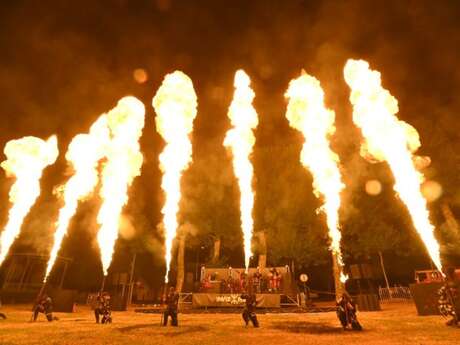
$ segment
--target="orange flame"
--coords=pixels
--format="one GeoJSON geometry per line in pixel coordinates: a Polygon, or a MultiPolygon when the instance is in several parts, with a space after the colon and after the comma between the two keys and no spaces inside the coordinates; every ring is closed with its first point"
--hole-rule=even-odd
{"type": "Polygon", "coordinates": [[[121,99],[115,108],[107,113],[107,124],[110,131],[111,139],[106,151],[107,160],[101,175],[102,185],[100,193],[103,202],[96,221],[101,225],[97,237],[101,253],[101,257],[104,274],[106,276],[111,262],[115,243],[118,237],[119,223],[123,207],[128,201],[128,190],[135,177],[140,175],[143,159],[139,142],[144,125],[145,108],[141,101],[134,97],[130,96],[121,99]]]}
{"type": "Polygon", "coordinates": [[[235,91],[233,99],[229,109],[228,115],[233,126],[227,133],[224,141],[224,145],[230,148],[233,154],[233,166],[236,177],[237,177],[240,190],[240,215],[243,234],[246,270],[248,268],[251,255],[251,241],[253,230],[253,221],[252,214],[254,203],[254,193],[252,189],[253,169],[250,158],[255,142],[255,137],[252,130],[258,126],[258,115],[252,103],[255,96],[254,92],[250,87],[250,79],[246,73],[242,70],[238,70],[235,75],[234,83],[235,91]]]}
{"type": "Polygon", "coordinates": [[[291,126],[301,132],[305,138],[300,159],[303,165],[309,169],[313,176],[313,185],[315,196],[324,198],[324,203],[321,209],[325,212],[331,241],[330,248],[337,263],[341,282],[344,283],[348,278],[343,272],[343,264],[340,246],[341,236],[339,229],[338,213],[340,206],[340,193],[344,187],[339,169],[339,156],[330,148],[329,137],[335,133],[335,113],[324,106],[324,93],[318,79],[303,73],[300,77],[291,81],[285,96],[289,99],[286,116],[291,126]]]}
{"type": "Polygon", "coordinates": [[[421,184],[425,177],[416,169],[413,159],[413,153],[419,148],[420,144],[418,133],[413,127],[397,118],[398,106],[397,100],[381,84],[381,77],[379,72],[371,70],[368,63],[362,60],[350,60],[346,64],[344,70],[345,79],[351,90],[350,100],[353,105],[353,121],[361,130],[364,140],[361,149],[361,154],[366,158],[378,161],[386,161],[389,165],[395,178],[395,190],[408,209],[415,228],[421,237],[433,262],[440,271],[441,265],[439,246],[433,234],[434,227],[430,222],[426,201],[421,194],[421,184]]]}
{"type": "Polygon", "coordinates": [[[9,211],[8,221],[0,236],[0,264],[4,261],[13,242],[19,234],[24,219],[40,194],[40,180],[44,169],[55,162],[58,156],[57,137],[52,135],[47,141],[34,137],[24,137],[20,139],[9,141],[6,145],[4,151],[7,159],[1,163],[1,167],[5,170],[7,176],[15,177],[16,180],[10,190],[9,197],[12,206],[9,211]]]}
{"type": "Polygon", "coordinates": [[[182,173],[188,166],[192,159],[192,145],[189,137],[193,129],[193,122],[197,113],[197,99],[191,79],[179,70],[171,74],[166,75],[161,86],[153,99],[152,104],[157,115],[156,120],[156,129],[166,142],[166,146],[160,156],[160,168],[163,174],[161,187],[165,193],[166,200],[162,209],[165,234],[165,249],[166,271],[165,281],[167,282],[171,259],[172,244],[178,225],[177,217],[181,195],[180,184],[182,173]]]}
{"type": "Polygon", "coordinates": [[[105,150],[109,140],[109,131],[107,125],[107,118],[104,113],[93,125],[90,130],[89,134],[80,134],[74,137],[69,146],[66,155],[67,160],[74,171],[73,175],[67,182],[64,187],[64,205],[59,212],[59,217],[56,223],[56,228],[53,245],[47,265],[45,280],[47,279],[55,262],[64,237],[66,235],[70,220],[75,214],[78,206],[78,202],[86,198],[92,193],[98,182],[98,164],[105,154],[105,150]]]}

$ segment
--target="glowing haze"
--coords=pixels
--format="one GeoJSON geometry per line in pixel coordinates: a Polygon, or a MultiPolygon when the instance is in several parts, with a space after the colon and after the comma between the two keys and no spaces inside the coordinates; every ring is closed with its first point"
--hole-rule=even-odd
{"type": "Polygon", "coordinates": [[[8,214],[8,221],[0,236],[0,264],[4,261],[13,242],[19,234],[24,219],[40,194],[40,180],[44,169],[55,162],[58,156],[57,137],[52,135],[47,141],[31,136],[19,139],[10,141],[6,144],[4,151],[7,159],[1,163],[1,167],[5,170],[7,177],[13,177],[16,179],[9,192],[9,199],[12,204],[8,214]]]}
{"type": "Polygon", "coordinates": [[[387,161],[395,178],[395,190],[408,209],[415,228],[421,237],[433,262],[440,271],[441,263],[438,244],[433,234],[434,226],[430,223],[426,200],[424,198],[421,191],[421,187],[424,177],[415,167],[413,153],[421,146],[417,131],[407,123],[398,119],[396,115],[398,111],[398,102],[381,84],[381,76],[379,72],[371,70],[368,63],[362,60],[349,60],[346,64],[344,70],[345,81],[351,89],[350,101],[353,105],[353,121],[361,130],[364,140],[361,147],[361,154],[366,158],[376,161],[387,161]]]}
{"type": "Polygon", "coordinates": [[[165,194],[165,202],[162,209],[165,238],[166,281],[167,283],[171,259],[172,243],[175,237],[178,224],[177,218],[181,196],[180,182],[182,174],[192,160],[192,144],[189,137],[193,129],[193,122],[197,114],[197,99],[191,79],[179,70],[173,73],[166,75],[152,102],[156,115],[156,129],[166,142],[165,146],[159,158],[160,162],[160,168],[163,173],[161,186],[165,194]]]}
{"type": "Polygon", "coordinates": [[[115,243],[118,237],[119,225],[122,209],[128,201],[128,190],[135,177],[140,175],[143,159],[139,142],[144,125],[145,109],[143,103],[134,97],[129,96],[121,99],[115,108],[107,113],[107,125],[110,131],[110,141],[106,150],[106,156],[107,160],[103,168],[101,176],[102,183],[100,194],[103,202],[98,214],[97,220],[100,225],[97,238],[101,253],[101,258],[104,275],[106,275],[111,262],[115,243]]]}
{"type": "Polygon", "coordinates": [[[254,203],[254,193],[252,188],[253,168],[250,158],[255,142],[255,137],[253,131],[258,125],[258,116],[256,111],[252,104],[255,94],[250,85],[250,79],[246,73],[242,70],[238,70],[235,75],[234,82],[235,92],[228,113],[231,123],[233,127],[227,132],[224,142],[225,146],[231,149],[233,157],[233,167],[238,183],[240,191],[240,214],[243,237],[246,269],[248,269],[251,255],[251,241],[253,230],[253,221],[252,214],[254,203]]]}
{"type": "Polygon", "coordinates": [[[79,201],[84,199],[91,195],[98,182],[98,162],[105,156],[105,152],[109,139],[109,131],[107,125],[107,117],[103,113],[92,126],[88,134],[80,134],[74,137],[69,146],[66,154],[66,158],[73,171],[72,177],[68,180],[64,186],[63,196],[64,206],[60,209],[55,232],[53,245],[47,267],[45,276],[45,280],[47,279],[55,262],[64,237],[66,235],[70,220],[76,213],[79,201]]]}
{"type": "MultiPolygon", "coordinates": [[[[313,187],[315,195],[324,197],[324,203],[321,208],[326,213],[327,224],[331,241],[330,247],[334,261],[334,270],[338,270],[337,275],[343,284],[347,278],[343,272],[343,264],[340,246],[341,236],[339,229],[338,213],[340,206],[340,193],[344,187],[339,169],[339,157],[330,147],[329,137],[335,133],[335,113],[324,106],[324,93],[318,79],[303,73],[300,77],[291,81],[285,96],[289,99],[286,116],[291,126],[301,132],[305,138],[300,159],[302,164],[309,169],[313,177],[313,187]]],[[[342,291],[340,282],[336,280],[336,292],[342,291]]]]}

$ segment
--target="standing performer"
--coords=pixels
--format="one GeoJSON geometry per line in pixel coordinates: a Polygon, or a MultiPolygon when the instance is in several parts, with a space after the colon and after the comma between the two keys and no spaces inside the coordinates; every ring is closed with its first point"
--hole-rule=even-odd
{"type": "Polygon", "coordinates": [[[259,267],[257,267],[257,269],[255,273],[253,275],[253,286],[255,293],[260,293],[260,287],[262,276],[261,272],[259,267]]]}
{"type": "Polygon", "coordinates": [[[245,307],[242,314],[242,317],[245,322],[245,325],[248,326],[249,321],[251,321],[254,327],[258,328],[260,326],[259,325],[255,311],[256,307],[256,295],[250,291],[249,293],[243,293],[240,297],[240,298],[245,300],[245,307]]]}
{"type": "Polygon", "coordinates": [[[270,280],[270,291],[273,292],[278,292],[280,287],[280,283],[281,277],[276,267],[273,267],[270,271],[271,275],[270,280]]]}
{"type": "Polygon", "coordinates": [[[239,280],[239,284],[240,284],[239,288],[241,292],[247,291],[246,290],[247,286],[247,275],[245,271],[244,270],[240,273],[239,280]]]}
{"type": "Polygon", "coordinates": [[[344,330],[348,329],[349,324],[353,330],[362,330],[361,326],[357,319],[356,312],[356,306],[347,292],[343,292],[341,299],[337,303],[337,315],[341,323],[344,330]]]}
{"type": "Polygon", "coordinates": [[[52,310],[52,300],[48,295],[44,294],[38,297],[34,306],[33,311],[33,321],[35,322],[37,319],[39,313],[41,313],[45,314],[46,318],[49,322],[53,321],[52,310]]]}
{"type": "Polygon", "coordinates": [[[173,326],[177,327],[178,325],[178,308],[179,294],[175,292],[175,288],[174,287],[170,287],[168,295],[164,297],[164,301],[166,305],[166,309],[164,313],[163,320],[163,326],[167,326],[168,321],[168,317],[171,316],[171,326],[173,326]]]}
{"type": "Polygon", "coordinates": [[[106,292],[100,292],[97,297],[96,300],[96,305],[94,310],[96,322],[97,323],[101,322],[102,324],[111,323],[112,323],[111,311],[110,304],[110,295],[106,292]],[[102,316],[101,320],[100,316],[102,316]]]}
{"type": "Polygon", "coordinates": [[[451,317],[453,318],[446,323],[449,326],[457,326],[460,321],[459,319],[460,315],[460,278],[456,275],[454,267],[448,267],[446,270],[446,274],[444,286],[439,289],[438,293],[439,297],[438,302],[438,308],[442,316],[447,317],[451,317]]]}

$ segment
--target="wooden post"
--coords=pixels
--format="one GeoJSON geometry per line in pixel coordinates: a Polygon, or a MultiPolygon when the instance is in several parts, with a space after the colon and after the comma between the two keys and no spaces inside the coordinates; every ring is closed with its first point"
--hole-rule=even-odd
{"type": "Polygon", "coordinates": [[[214,263],[218,262],[220,258],[221,242],[221,238],[218,236],[215,238],[214,239],[213,255],[212,262],[214,263]]]}
{"type": "Polygon", "coordinates": [[[63,287],[63,285],[64,281],[68,266],[68,262],[66,261],[64,261],[64,266],[63,273],[62,273],[60,282],[59,287],[61,290],[63,287]]]}
{"type": "Polygon", "coordinates": [[[333,251],[332,254],[333,272],[334,284],[335,286],[336,300],[339,300],[341,296],[345,290],[344,285],[341,281],[340,279],[341,273],[341,268],[338,263],[338,259],[335,253],[333,251]]]}
{"type": "Polygon", "coordinates": [[[258,265],[261,271],[265,270],[266,266],[267,253],[266,236],[265,231],[263,230],[258,232],[257,231],[257,235],[259,240],[259,254],[258,265]]]}
{"type": "Polygon", "coordinates": [[[28,255],[26,258],[26,263],[23,271],[21,277],[18,290],[23,290],[24,286],[24,282],[26,274],[27,274],[27,270],[29,269],[30,263],[30,259],[28,255]]]}
{"type": "Polygon", "coordinates": [[[128,298],[127,302],[127,306],[130,306],[132,302],[133,291],[134,287],[134,276],[135,266],[137,254],[135,251],[131,264],[131,267],[129,287],[128,298]]]}
{"type": "Polygon", "coordinates": [[[390,287],[386,272],[384,265],[383,256],[381,251],[378,252],[378,253],[380,260],[380,262],[381,266],[385,281],[388,292],[390,296],[390,300],[392,298],[391,296],[390,287]]]}

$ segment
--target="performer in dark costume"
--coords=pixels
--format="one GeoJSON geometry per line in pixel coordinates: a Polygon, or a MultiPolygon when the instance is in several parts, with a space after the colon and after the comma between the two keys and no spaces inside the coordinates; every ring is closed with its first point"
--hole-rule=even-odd
{"type": "MultiPolygon", "coordinates": [[[[0,312],[0,318],[5,319],[7,318],[5,314],[0,312]]],[[[0,301],[0,308],[1,306],[1,299],[0,301]]]]}
{"type": "Polygon", "coordinates": [[[348,293],[344,292],[341,297],[337,304],[337,315],[339,319],[344,330],[348,329],[348,326],[351,326],[351,329],[356,330],[362,330],[361,326],[357,319],[356,312],[356,305],[352,300],[348,293]]]}
{"type": "Polygon", "coordinates": [[[175,292],[175,291],[174,287],[170,287],[169,292],[167,296],[165,296],[164,300],[166,305],[166,309],[163,316],[163,326],[167,326],[169,315],[171,318],[171,326],[173,326],[177,327],[178,325],[178,308],[179,294],[175,292]]]}
{"type": "Polygon", "coordinates": [[[239,288],[241,292],[242,292],[246,291],[247,285],[247,275],[245,271],[244,270],[240,273],[239,280],[239,288]]]}
{"type": "Polygon", "coordinates": [[[96,323],[100,323],[99,322],[103,324],[108,323],[112,323],[111,311],[110,304],[110,295],[106,292],[101,292],[103,293],[99,293],[96,299],[96,305],[94,311],[95,315],[96,323]]]}
{"type": "Polygon", "coordinates": [[[247,327],[250,320],[255,328],[259,327],[259,325],[257,317],[255,312],[256,306],[256,295],[251,292],[247,293],[243,293],[240,297],[240,298],[245,300],[245,307],[242,314],[242,317],[244,321],[247,327]]]}
{"type": "Polygon", "coordinates": [[[458,326],[460,314],[460,278],[456,275],[454,267],[448,267],[446,270],[446,274],[444,286],[441,287],[438,292],[439,299],[438,300],[438,308],[442,316],[451,318],[446,324],[450,326],[458,326]]]}
{"type": "Polygon", "coordinates": [[[53,318],[52,313],[52,301],[50,297],[45,294],[43,294],[37,298],[37,300],[34,306],[33,319],[34,323],[36,321],[39,313],[43,313],[46,317],[49,322],[53,321],[56,318],[53,318]]]}
{"type": "Polygon", "coordinates": [[[260,293],[261,292],[260,287],[261,289],[261,283],[262,275],[258,266],[257,269],[255,273],[253,275],[253,288],[256,293],[260,293]]]}

